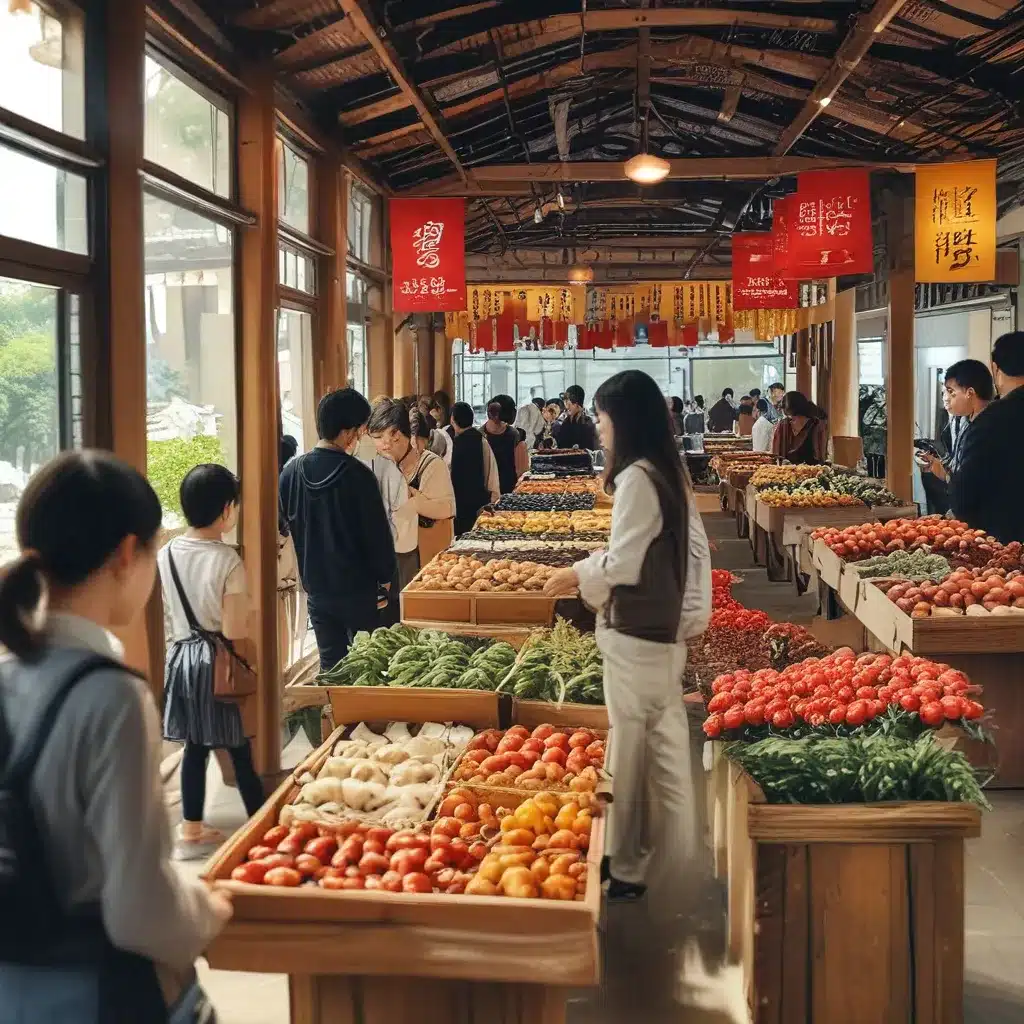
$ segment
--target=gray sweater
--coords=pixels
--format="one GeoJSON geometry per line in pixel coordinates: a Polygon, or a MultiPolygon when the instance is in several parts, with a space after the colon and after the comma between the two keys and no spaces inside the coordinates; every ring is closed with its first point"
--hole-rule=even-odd
{"type": "MultiPolygon", "coordinates": [[[[149,958],[178,972],[189,967],[221,928],[202,883],[185,883],[169,864],[170,835],[159,775],[160,726],[155,705],[142,680],[114,669],[97,671],[77,683],[54,722],[32,779],[33,805],[49,856],[52,875],[64,906],[99,905],[108,937],[115,946],[149,958]]],[[[13,736],[16,757],[62,678],[84,649],[120,660],[123,652],[117,640],[95,623],[75,616],[53,613],[46,624],[50,647],[39,662],[23,665],[7,654],[0,661],[0,696],[13,736]]]]}

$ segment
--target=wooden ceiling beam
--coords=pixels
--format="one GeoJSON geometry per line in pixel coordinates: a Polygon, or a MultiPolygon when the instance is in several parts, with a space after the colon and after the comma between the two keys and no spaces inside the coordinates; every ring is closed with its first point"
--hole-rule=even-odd
{"type": "Polygon", "coordinates": [[[784,156],[801,137],[818,116],[831,104],[833,97],[865,56],[875,40],[905,4],[906,0],[876,0],[870,10],[859,17],[839,48],[827,71],[819,78],[799,113],[782,134],[773,150],[775,156],[784,156]]]}
{"type": "MultiPolygon", "coordinates": [[[[540,46],[548,46],[578,38],[582,32],[591,33],[636,30],[641,28],[679,30],[691,28],[741,28],[745,27],[820,33],[835,32],[837,27],[835,20],[815,17],[784,15],[755,11],[702,8],[683,9],[611,10],[588,11],[583,15],[572,13],[505,25],[492,30],[500,35],[508,57],[518,56],[540,46]]],[[[460,52],[489,45],[489,30],[472,34],[427,51],[424,56],[431,57],[460,52]]]]}
{"type": "Polygon", "coordinates": [[[441,116],[430,99],[420,92],[414,84],[411,76],[406,70],[402,59],[392,42],[389,34],[377,21],[367,0],[340,0],[341,6],[375,52],[395,83],[416,110],[424,127],[454,166],[457,174],[463,181],[467,180],[466,171],[458,156],[441,127],[441,116]]]}
{"type": "MultiPolygon", "coordinates": [[[[578,182],[626,182],[622,163],[617,161],[566,162],[535,164],[485,165],[467,169],[467,182],[452,177],[428,183],[403,191],[402,195],[446,196],[515,195],[529,191],[530,183],[567,184],[578,182]]],[[[667,180],[718,180],[763,180],[794,175],[803,171],[854,167],[911,171],[915,166],[913,162],[856,160],[839,157],[788,157],[724,157],[671,159],[667,180]]]]}

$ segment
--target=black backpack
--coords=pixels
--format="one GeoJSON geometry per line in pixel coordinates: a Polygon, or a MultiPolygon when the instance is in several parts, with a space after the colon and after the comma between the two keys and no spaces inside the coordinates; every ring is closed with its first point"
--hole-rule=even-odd
{"type": "Polygon", "coordinates": [[[60,935],[66,918],[57,898],[47,865],[47,849],[31,807],[30,784],[34,770],[62,706],[75,685],[96,670],[109,667],[124,673],[125,666],[101,655],[87,654],[71,666],[39,718],[34,730],[16,758],[13,753],[14,741],[0,700],[0,921],[7,922],[0,930],[0,962],[26,963],[45,956],[45,951],[60,935]]]}

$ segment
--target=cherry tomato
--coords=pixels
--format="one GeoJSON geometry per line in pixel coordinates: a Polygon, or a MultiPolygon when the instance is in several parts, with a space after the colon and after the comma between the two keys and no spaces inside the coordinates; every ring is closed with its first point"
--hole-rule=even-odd
{"type": "Polygon", "coordinates": [[[864,724],[868,717],[869,709],[867,701],[859,699],[848,705],[846,715],[846,724],[853,727],[856,727],[864,724]]]}
{"type": "Polygon", "coordinates": [[[920,698],[912,693],[903,693],[899,698],[899,704],[902,709],[908,712],[918,712],[922,704],[920,698]]]}
{"type": "Polygon", "coordinates": [[[941,704],[937,701],[933,701],[928,703],[923,703],[919,711],[922,722],[929,727],[935,727],[941,725],[945,718],[945,713],[941,704]]]}
{"type": "Polygon", "coordinates": [[[785,707],[774,712],[771,719],[772,725],[776,728],[789,728],[793,726],[795,722],[795,717],[791,709],[785,707]]]}
{"type": "Polygon", "coordinates": [[[840,725],[845,722],[847,709],[846,705],[840,704],[830,710],[828,717],[830,724],[835,725],[840,725]]]}
{"type": "Polygon", "coordinates": [[[714,739],[718,738],[721,734],[723,725],[722,714],[713,714],[708,716],[703,725],[703,731],[709,738],[714,739]]]}
{"type": "Polygon", "coordinates": [[[946,719],[953,720],[963,717],[964,704],[966,703],[963,698],[956,696],[945,696],[939,701],[946,719]]]}
{"type": "Polygon", "coordinates": [[[263,881],[266,885],[282,887],[296,887],[300,885],[302,880],[302,876],[299,871],[289,867],[279,866],[281,867],[273,867],[265,873],[263,881]]]}
{"type": "Polygon", "coordinates": [[[725,728],[729,730],[733,730],[741,728],[745,723],[745,716],[743,706],[737,705],[728,709],[723,717],[723,723],[725,728]]]}
{"type": "Polygon", "coordinates": [[[261,884],[266,874],[270,869],[270,866],[256,861],[252,861],[242,864],[233,869],[230,877],[234,880],[252,884],[261,884]]]}

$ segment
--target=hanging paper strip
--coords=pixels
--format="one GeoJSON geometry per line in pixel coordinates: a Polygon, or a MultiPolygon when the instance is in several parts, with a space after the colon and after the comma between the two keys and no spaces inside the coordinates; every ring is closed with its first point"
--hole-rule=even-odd
{"type": "Polygon", "coordinates": [[[996,275],[996,160],[982,160],[951,164],[919,165],[916,170],[915,237],[915,277],[918,282],[992,282],[996,275]]]}
{"type": "Polygon", "coordinates": [[[870,174],[865,168],[803,172],[798,177],[798,190],[790,205],[793,216],[789,234],[790,266],[797,276],[804,278],[869,273],[874,271],[871,201],[870,196],[870,174]]]}
{"type": "Polygon", "coordinates": [[[669,343],[669,336],[668,323],[665,321],[653,321],[648,323],[648,342],[651,347],[668,347],[669,343]]]}
{"type": "Polygon", "coordinates": [[[681,344],[686,347],[696,347],[699,342],[699,337],[698,326],[695,322],[686,325],[682,328],[681,335],[681,344]]]}
{"type": "Polygon", "coordinates": [[[495,340],[494,351],[501,352],[512,352],[515,348],[515,341],[517,334],[517,328],[514,320],[510,316],[504,315],[495,319],[495,340]]]}
{"type": "Polygon", "coordinates": [[[393,281],[393,308],[396,313],[459,311],[466,307],[465,232],[465,201],[461,199],[416,198],[389,200],[389,212],[393,281]]]}
{"type": "Polygon", "coordinates": [[[720,344],[730,344],[735,342],[735,331],[732,323],[723,323],[719,322],[717,325],[718,336],[720,344]]]}
{"type": "Polygon", "coordinates": [[[733,268],[733,306],[735,310],[795,308],[798,304],[798,283],[794,281],[785,281],[774,274],[772,264],[772,246],[770,233],[738,233],[733,235],[733,268]]]}
{"type": "Polygon", "coordinates": [[[628,316],[623,319],[620,319],[616,325],[614,337],[614,346],[618,348],[633,347],[635,343],[634,333],[635,329],[635,325],[633,316],[628,316]]]}
{"type": "Polygon", "coordinates": [[[785,280],[793,280],[798,276],[793,268],[790,249],[790,235],[793,225],[794,207],[797,197],[790,195],[774,201],[772,209],[772,263],[774,274],[785,280]]]}
{"type": "Polygon", "coordinates": [[[583,351],[592,350],[595,346],[595,325],[580,324],[576,328],[576,346],[578,350],[583,351]]]}

